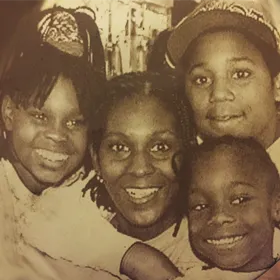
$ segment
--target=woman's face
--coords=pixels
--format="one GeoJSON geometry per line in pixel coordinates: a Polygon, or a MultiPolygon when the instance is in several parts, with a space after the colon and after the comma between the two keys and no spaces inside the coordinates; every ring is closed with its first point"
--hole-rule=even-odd
{"type": "Polygon", "coordinates": [[[87,146],[87,125],[80,110],[75,90],[70,80],[60,77],[46,101],[41,109],[29,105],[26,109],[15,105],[11,100],[7,102],[3,109],[6,128],[10,133],[13,150],[18,162],[15,166],[20,176],[26,185],[30,188],[35,188],[38,192],[50,185],[56,185],[77,169],[82,163],[87,146]]]}
{"type": "Polygon", "coordinates": [[[174,200],[179,188],[172,166],[172,161],[175,155],[181,148],[180,134],[178,134],[177,125],[175,118],[156,98],[149,96],[130,98],[118,103],[111,111],[108,116],[104,134],[101,144],[98,156],[98,167],[107,189],[120,214],[131,224],[141,227],[147,227],[153,225],[160,220],[174,200]]]}

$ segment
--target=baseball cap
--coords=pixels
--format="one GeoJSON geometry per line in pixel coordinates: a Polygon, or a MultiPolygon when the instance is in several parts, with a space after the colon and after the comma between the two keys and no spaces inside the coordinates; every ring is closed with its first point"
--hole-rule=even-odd
{"type": "Polygon", "coordinates": [[[191,43],[200,35],[208,31],[217,28],[225,28],[243,30],[257,37],[273,50],[274,50],[280,61],[279,47],[280,39],[280,35],[273,22],[272,16],[269,10],[269,7],[264,5],[266,1],[262,0],[203,0],[196,8],[194,11],[182,19],[173,29],[167,43],[167,47],[166,58],[167,62],[171,68],[175,68],[182,58],[191,43]]]}

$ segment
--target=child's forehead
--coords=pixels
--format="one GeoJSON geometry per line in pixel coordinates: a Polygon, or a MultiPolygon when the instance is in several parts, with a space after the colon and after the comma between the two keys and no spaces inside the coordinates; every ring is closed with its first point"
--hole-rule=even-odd
{"type": "Polygon", "coordinates": [[[222,147],[212,151],[202,152],[198,154],[192,165],[193,178],[193,182],[195,182],[196,186],[208,186],[217,184],[224,187],[229,187],[232,185],[238,185],[238,183],[243,183],[256,187],[258,186],[262,188],[268,181],[268,177],[270,173],[268,167],[263,164],[256,151],[248,149],[248,151],[244,150],[242,151],[235,147],[222,147]]]}
{"type": "Polygon", "coordinates": [[[207,172],[207,177],[219,176],[219,174],[225,174],[235,176],[239,175],[241,176],[246,174],[246,177],[254,177],[257,172],[260,171],[261,166],[259,165],[260,159],[257,153],[252,151],[240,150],[238,147],[222,146],[209,151],[203,151],[197,154],[193,162],[192,167],[192,171],[195,173],[202,173],[207,172]]]}

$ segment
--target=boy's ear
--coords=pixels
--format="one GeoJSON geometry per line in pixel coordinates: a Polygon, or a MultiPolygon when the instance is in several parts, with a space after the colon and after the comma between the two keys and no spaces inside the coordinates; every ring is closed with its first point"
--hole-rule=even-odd
{"type": "Polygon", "coordinates": [[[98,161],[98,157],[97,153],[91,144],[90,149],[90,153],[92,161],[93,168],[98,172],[100,171],[100,169],[98,161]]]}
{"type": "Polygon", "coordinates": [[[2,118],[5,126],[5,129],[8,131],[12,131],[13,125],[14,113],[16,106],[15,104],[9,96],[5,95],[3,98],[1,109],[2,118]]]}
{"type": "Polygon", "coordinates": [[[274,91],[274,98],[276,102],[280,102],[280,73],[278,73],[276,77],[274,79],[275,88],[274,91]]]}
{"type": "Polygon", "coordinates": [[[280,191],[277,191],[273,198],[272,205],[272,215],[275,222],[279,227],[280,225],[280,191]]]}

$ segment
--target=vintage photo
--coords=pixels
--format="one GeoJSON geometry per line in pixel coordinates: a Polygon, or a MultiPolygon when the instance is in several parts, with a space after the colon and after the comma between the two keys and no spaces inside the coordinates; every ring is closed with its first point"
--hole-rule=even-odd
{"type": "Polygon", "coordinates": [[[0,280],[234,280],[280,280],[280,47],[280,0],[37,0],[10,1],[0,1],[0,103],[1,107],[0,130],[0,280]]]}

